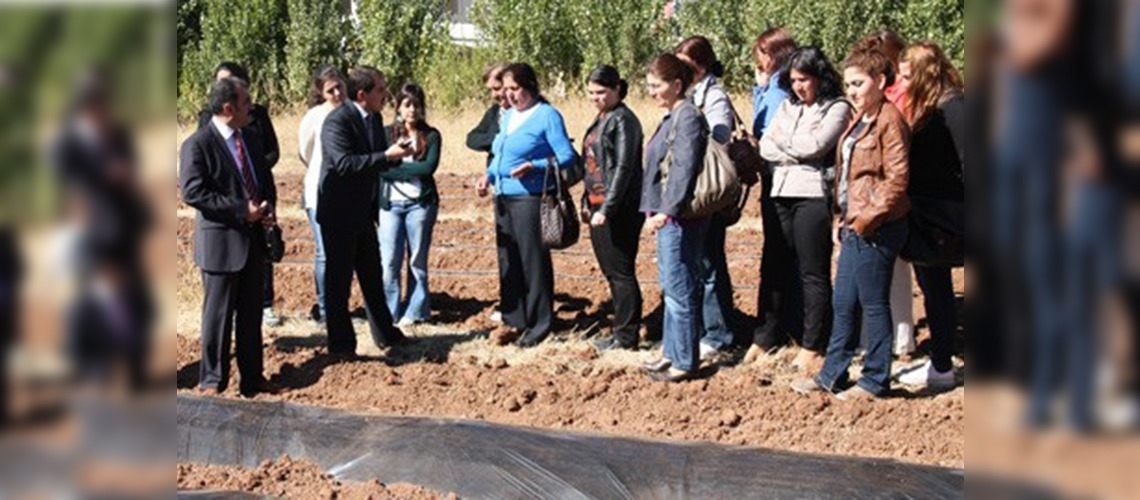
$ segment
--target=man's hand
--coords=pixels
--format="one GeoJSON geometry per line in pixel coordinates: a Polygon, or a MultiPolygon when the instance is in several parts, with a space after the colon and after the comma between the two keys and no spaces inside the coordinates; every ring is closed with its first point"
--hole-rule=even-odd
{"type": "Polygon", "coordinates": [[[277,223],[276,218],[275,207],[268,205],[265,201],[261,205],[265,207],[263,211],[264,216],[261,220],[262,225],[267,228],[275,226],[277,223]]]}
{"type": "Polygon", "coordinates": [[[413,153],[409,145],[402,143],[392,144],[386,151],[385,156],[390,160],[396,160],[401,159],[413,153]]]}
{"type": "Polygon", "coordinates": [[[268,209],[268,204],[266,201],[262,201],[260,205],[254,204],[253,201],[247,201],[247,205],[246,222],[251,224],[260,222],[265,216],[265,214],[268,209]]]}
{"type": "Polygon", "coordinates": [[[482,197],[488,196],[489,192],[489,181],[485,174],[477,180],[475,188],[477,196],[482,197]]]}

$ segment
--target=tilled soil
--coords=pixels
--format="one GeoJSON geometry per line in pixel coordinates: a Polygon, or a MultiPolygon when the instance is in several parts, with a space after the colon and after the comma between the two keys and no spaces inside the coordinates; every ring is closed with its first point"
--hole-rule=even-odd
{"type": "MultiPolygon", "coordinates": [[[[636,366],[654,355],[650,352],[598,354],[589,347],[588,338],[608,330],[609,290],[598,268],[585,230],[579,244],[554,254],[557,319],[553,336],[538,348],[493,347],[487,337],[499,292],[490,201],[473,198],[468,176],[438,175],[442,204],[430,258],[433,324],[407,329],[422,342],[398,352],[380,352],[370,345],[366,324],[356,324],[363,360],[333,364],[325,354],[322,328],[306,319],[316,299],[312,275],[313,248],[307,219],[281,217],[289,251],[284,263],[275,266],[277,309],[287,318],[283,327],[265,329],[265,374],[289,389],[282,395],[257,398],[395,415],[428,415],[479,419],[508,424],[599,432],[613,435],[709,441],[814,453],[893,458],[918,463],[953,467],[964,467],[964,388],[936,395],[897,390],[893,398],[872,402],[844,403],[826,395],[800,396],[786,386],[801,374],[790,365],[795,349],[785,349],[754,365],[738,366],[740,353],[727,356],[705,368],[703,379],[670,385],[650,381],[636,366]]],[[[179,215],[179,290],[178,387],[183,390],[196,386],[199,355],[197,320],[201,305],[200,277],[191,257],[192,216],[179,215]]],[[[728,237],[729,266],[742,330],[754,328],[762,237],[755,193],[741,223],[731,228],[728,237]]],[[[637,274],[643,285],[646,338],[660,337],[660,296],[652,236],[642,235],[637,274]]],[[[299,194],[300,178],[278,178],[282,206],[299,194]]],[[[353,287],[350,309],[362,306],[358,288],[353,287]]],[[[916,296],[915,319],[922,321],[921,296],[916,296]]],[[[963,291],[962,275],[956,274],[956,290],[963,291]]],[[[237,398],[235,382],[224,395],[237,398]]],[[[928,334],[923,326],[919,342],[928,334]]]]}
{"type": "Polygon", "coordinates": [[[314,463],[285,456],[275,460],[267,460],[255,468],[209,465],[188,463],[177,465],[177,490],[208,490],[241,491],[274,497],[302,499],[359,499],[380,500],[397,499],[420,500],[453,499],[458,498],[453,494],[443,494],[412,485],[401,483],[386,485],[374,480],[366,483],[341,482],[324,472],[314,463]]]}

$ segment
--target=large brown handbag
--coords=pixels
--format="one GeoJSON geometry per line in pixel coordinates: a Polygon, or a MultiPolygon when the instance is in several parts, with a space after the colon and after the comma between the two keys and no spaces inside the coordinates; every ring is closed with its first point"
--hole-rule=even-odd
{"type": "MultiPolygon", "coordinates": [[[[693,194],[678,217],[686,219],[695,219],[713,215],[724,210],[733,210],[740,200],[742,189],[727,146],[716,142],[709,135],[707,148],[699,171],[695,173],[695,185],[693,194]]],[[[663,195],[667,186],[668,173],[673,159],[672,148],[676,132],[676,121],[674,121],[667,136],[666,146],[667,152],[660,165],[663,186],[662,191],[663,195]]]]}
{"type": "Polygon", "coordinates": [[[540,213],[541,231],[543,243],[549,249],[565,249],[579,241],[580,231],[577,212],[567,187],[562,181],[562,172],[553,172],[556,190],[552,193],[547,189],[552,170],[559,170],[557,160],[551,157],[545,170],[543,183],[544,191],[541,198],[540,213]]]}

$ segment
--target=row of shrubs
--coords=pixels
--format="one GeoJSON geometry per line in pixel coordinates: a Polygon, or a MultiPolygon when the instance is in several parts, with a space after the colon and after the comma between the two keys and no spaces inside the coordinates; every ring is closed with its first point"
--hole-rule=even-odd
{"type": "Polygon", "coordinates": [[[580,92],[582,76],[598,63],[615,64],[625,75],[637,74],[648,60],[690,35],[701,34],[712,40],[726,68],[725,84],[736,90],[745,90],[752,80],[751,43],[763,30],[780,25],[790,30],[801,44],[816,44],[838,60],[859,37],[886,26],[913,40],[933,40],[941,44],[959,65],[964,65],[964,0],[685,0],[676,16],[667,20],[661,16],[664,0],[476,0],[468,15],[485,37],[476,48],[451,43],[448,26],[452,16],[448,0],[354,0],[177,0],[178,100],[180,116],[187,117],[200,108],[215,64],[223,60],[235,60],[250,66],[256,100],[280,107],[302,103],[312,71],[323,63],[346,67],[360,63],[372,64],[385,71],[393,82],[414,80],[424,84],[435,107],[454,108],[481,96],[479,74],[493,60],[526,60],[538,68],[545,84],[555,94],[580,92]],[[348,12],[355,3],[356,23],[348,12]]]}

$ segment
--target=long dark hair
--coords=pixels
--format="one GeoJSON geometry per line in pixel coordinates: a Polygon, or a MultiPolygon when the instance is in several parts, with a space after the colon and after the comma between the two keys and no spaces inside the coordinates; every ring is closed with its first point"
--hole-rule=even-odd
{"type": "Polygon", "coordinates": [[[597,65],[589,74],[587,78],[587,83],[594,83],[610,89],[618,89],[619,103],[623,101],[628,93],[628,84],[626,80],[622,79],[617,69],[609,65],[597,65]]]}
{"type": "Polygon", "coordinates": [[[336,67],[329,65],[325,65],[318,69],[312,78],[312,84],[307,104],[311,107],[323,104],[326,100],[323,94],[324,85],[330,81],[338,81],[341,85],[344,98],[348,100],[346,85],[342,74],[336,67]]]}
{"type": "Polygon", "coordinates": [[[432,129],[426,120],[426,98],[422,87],[414,83],[405,83],[398,92],[394,101],[397,111],[397,115],[393,128],[392,126],[391,142],[394,143],[409,135],[399,110],[405,101],[409,102],[416,108],[419,118],[414,125],[415,133],[415,148],[413,156],[417,160],[421,160],[426,156],[427,146],[427,135],[432,129]]]}
{"type": "Polygon", "coordinates": [[[724,66],[717,58],[711,43],[706,37],[700,36],[693,36],[686,39],[679,44],[674,51],[675,54],[684,55],[694,62],[699,68],[693,69],[700,69],[718,78],[723,76],[724,72],[724,66]]]}
{"type": "Polygon", "coordinates": [[[781,79],[780,86],[789,96],[790,101],[794,104],[801,104],[800,99],[792,89],[792,84],[790,74],[791,70],[816,78],[820,84],[817,93],[819,101],[833,100],[842,96],[841,77],[821,49],[815,46],[808,46],[796,50],[790,59],[788,65],[787,77],[781,79]]]}
{"type": "Polygon", "coordinates": [[[545,97],[541,94],[537,75],[533,67],[526,63],[521,63],[517,62],[509,65],[502,71],[500,78],[505,79],[508,75],[522,88],[532,95],[537,102],[546,102],[545,97]]]}

